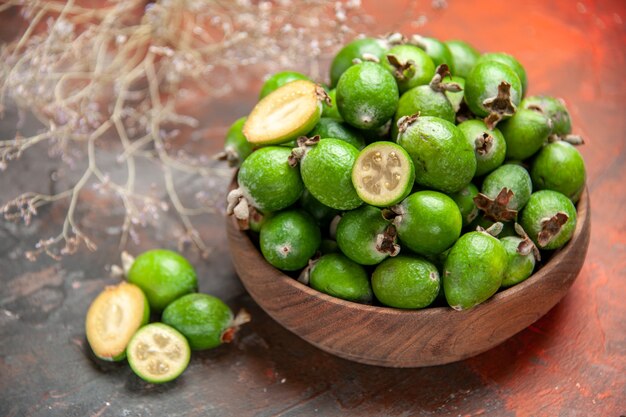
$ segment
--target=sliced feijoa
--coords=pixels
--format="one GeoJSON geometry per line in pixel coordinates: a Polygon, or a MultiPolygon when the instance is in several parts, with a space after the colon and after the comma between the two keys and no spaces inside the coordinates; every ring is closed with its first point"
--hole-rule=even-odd
{"type": "Polygon", "coordinates": [[[176,378],[187,368],[190,358],[190,347],[185,337],[172,327],[165,324],[156,322],[146,325],[137,331],[128,345],[127,352],[128,361],[133,371],[144,380],[151,383],[162,383],[170,381],[176,378]]]}
{"type": "Polygon", "coordinates": [[[370,144],[361,151],[352,169],[352,181],[357,193],[362,200],[371,205],[381,207],[393,205],[403,200],[410,192],[413,186],[415,177],[415,170],[410,156],[402,147],[394,143],[381,141],[370,144]]]}
{"type": "Polygon", "coordinates": [[[115,361],[124,359],[127,345],[135,332],[144,324],[148,322],[150,310],[147,298],[139,287],[133,284],[123,282],[116,286],[110,286],[98,295],[89,308],[86,317],[86,334],[88,342],[97,357],[104,360],[115,361]]]}
{"type": "Polygon", "coordinates": [[[327,96],[323,88],[310,81],[304,80],[296,80],[280,87],[259,101],[250,114],[243,128],[243,133],[250,143],[258,145],[279,144],[287,142],[311,131],[320,119],[323,107],[322,103],[327,96]]]}

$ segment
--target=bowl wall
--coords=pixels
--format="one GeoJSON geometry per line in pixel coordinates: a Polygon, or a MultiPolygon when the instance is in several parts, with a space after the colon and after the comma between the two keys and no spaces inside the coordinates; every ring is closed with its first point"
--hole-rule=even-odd
{"type": "Polygon", "coordinates": [[[555,253],[543,267],[522,283],[500,292],[485,302],[469,310],[458,311],[445,307],[428,308],[420,310],[406,310],[357,304],[326,295],[300,283],[267,263],[246,232],[240,231],[234,219],[227,218],[227,234],[235,268],[244,286],[255,301],[274,319],[288,330],[324,351],[356,362],[389,367],[418,367],[445,364],[471,357],[496,346],[536,321],[561,300],[577,277],[585,259],[590,237],[590,214],[588,194],[586,189],[578,204],[578,223],[573,237],[567,245],[555,253]]]}

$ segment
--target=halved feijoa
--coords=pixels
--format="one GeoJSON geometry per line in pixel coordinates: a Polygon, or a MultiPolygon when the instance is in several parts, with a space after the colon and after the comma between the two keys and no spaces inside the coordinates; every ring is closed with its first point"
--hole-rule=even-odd
{"type": "Polygon", "coordinates": [[[415,177],[415,170],[410,155],[400,146],[392,142],[383,141],[370,144],[360,152],[352,170],[352,181],[357,193],[362,200],[371,205],[381,207],[393,205],[403,200],[411,191],[415,177]]]}
{"type": "Polygon", "coordinates": [[[309,132],[317,123],[321,116],[323,107],[322,102],[327,96],[322,87],[310,81],[304,80],[296,80],[280,87],[259,101],[250,114],[243,128],[243,132],[248,141],[253,144],[259,145],[278,144],[287,142],[309,132]]]}
{"type": "Polygon", "coordinates": [[[187,340],[182,334],[172,327],[165,324],[156,322],[146,325],[137,331],[128,345],[127,352],[128,361],[133,371],[144,380],[151,383],[162,383],[170,381],[176,378],[187,368],[190,358],[190,348],[187,340]]]}
{"type": "Polygon", "coordinates": [[[96,297],[89,308],[86,318],[86,334],[88,342],[97,357],[104,360],[115,361],[124,359],[127,345],[136,331],[149,320],[149,305],[145,295],[139,287],[133,284],[123,282],[116,286],[109,286],[96,297]]]}

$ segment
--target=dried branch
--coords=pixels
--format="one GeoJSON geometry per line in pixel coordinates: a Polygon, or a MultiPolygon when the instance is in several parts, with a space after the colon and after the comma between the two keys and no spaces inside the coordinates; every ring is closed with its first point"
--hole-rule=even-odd
{"type": "Polygon", "coordinates": [[[319,59],[355,35],[355,27],[366,27],[370,20],[359,11],[360,2],[353,0],[329,2],[321,0],[263,2],[183,0],[179,1],[105,0],[96,8],[90,8],[77,1],[42,1],[4,0],[0,11],[15,7],[26,22],[25,28],[17,40],[0,47],[0,113],[10,103],[31,113],[42,125],[42,131],[22,137],[20,125],[14,138],[0,140],[0,172],[34,146],[47,146],[51,158],[59,158],[59,168],[74,172],[84,169],[73,184],[53,195],[26,192],[0,205],[0,211],[6,220],[29,224],[42,206],[64,202],[68,208],[58,235],[40,240],[26,255],[31,260],[43,253],[55,258],[74,253],[83,245],[90,250],[96,250],[96,245],[82,228],[77,214],[87,187],[119,199],[125,211],[121,226],[120,249],[138,238],[137,227],[144,227],[156,221],[161,213],[173,209],[182,226],[181,246],[189,242],[206,256],[211,249],[192,222],[192,216],[218,211],[218,200],[204,198],[210,194],[222,194],[233,171],[202,156],[190,156],[181,149],[181,128],[198,128],[199,122],[190,115],[180,112],[179,104],[191,94],[207,99],[217,99],[245,87],[262,72],[267,73],[292,67],[295,62],[313,78],[320,78],[319,59]],[[198,203],[194,208],[183,204],[176,180],[186,176],[212,178],[212,186],[197,193],[198,203]],[[163,196],[142,193],[137,184],[141,175],[139,160],[148,160],[160,168],[163,196]],[[121,181],[114,181],[101,167],[101,159],[112,147],[126,177],[121,181]]]}

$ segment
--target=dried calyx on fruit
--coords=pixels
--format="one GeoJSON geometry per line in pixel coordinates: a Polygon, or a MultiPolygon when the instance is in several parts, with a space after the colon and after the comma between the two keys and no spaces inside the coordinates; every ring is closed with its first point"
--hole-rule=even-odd
{"type": "Polygon", "coordinates": [[[506,117],[512,116],[516,110],[516,106],[511,100],[510,94],[511,84],[503,81],[498,86],[498,93],[496,97],[487,99],[483,101],[483,105],[488,109],[490,113],[484,120],[486,125],[491,129],[495,128],[495,127],[499,121],[506,117]]]}
{"type": "Polygon", "coordinates": [[[307,151],[311,147],[315,145],[319,142],[321,138],[319,135],[316,135],[311,137],[301,136],[297,139],[296,143],[296,147],[292,149],[290,156],[289,154],[288,162],[291,167],[296,167],[307,151]]]}
{"type": "Polygon", "coordinates": [[[484,212],[484,216],[488,219],[496,222],[503,221],[510,221],[515,219],[517,215],[517,210],[509,209],[509,203],[514,195],[513,191],[503,187],[498,194],[493,200],[483,193],[480,193],[473,199],[477,207],[484,212]]]}
{"type": "Polygon", "coordinates": [[[516,232],[522,240],[519,244],[517,248],[517,252],[523,255],[528,255],[526,254],[532,253],[536,261],[541,261],[541,257],[539,249],[537,247],[520,224],[516,222],[514,226],[516,232]]]}
{"type": "Polygon", "coordinates": [[[444,77],[451,77],[451,73],[449,68],[447,64],[441,64],[436,68],[435,73],[429,84],[432,90],[436,92],[443,92],[447,91],[452,92],[459,92],[463,90],[462,86],[455,82],[444,82],[444,77]]]}
{"type": "Polygon", "coordinates": [[[237,176],[238,188],[230,191],[227,197],[227,214],[232,215],[238,220],[243,229],[248,229],[250,212],[249,206],[253,206],[258,210],[264,213],[285,209],[295,203],[300,197],[304,188],[299,170],[290,166],[288,162],[291,152],[286,146],[266,146],[252,153],[242,164],[237,176]]]}
{"type": "Polygon", "coordinates": [[[552,217],[541,219],[541,229],[538,235],[537,239],[540,246],[544,247],[548,244],[558,235],[562,228],[566,223],[569,218],[566,212],[556,212],[552,217]]]}

